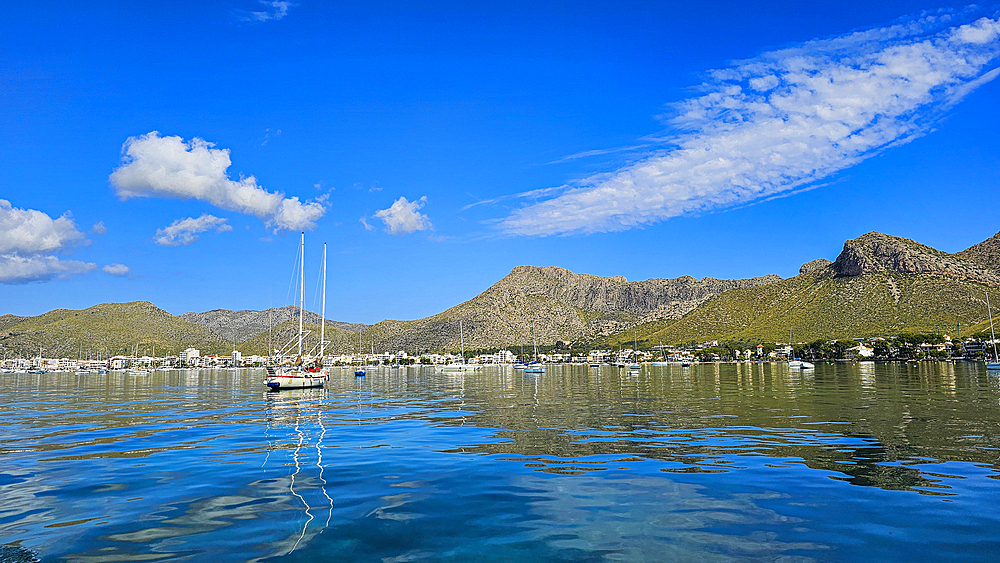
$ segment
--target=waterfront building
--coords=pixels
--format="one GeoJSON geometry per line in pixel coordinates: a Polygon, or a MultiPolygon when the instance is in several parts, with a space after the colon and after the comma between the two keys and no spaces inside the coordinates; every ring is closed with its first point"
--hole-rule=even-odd
{"type": "Polygon", "coordinates": [[[183,363],[193,363],[197,362],[200,356],[200,350],[195,348],[187,348],[179,354],[179,360],[183,363]]]}

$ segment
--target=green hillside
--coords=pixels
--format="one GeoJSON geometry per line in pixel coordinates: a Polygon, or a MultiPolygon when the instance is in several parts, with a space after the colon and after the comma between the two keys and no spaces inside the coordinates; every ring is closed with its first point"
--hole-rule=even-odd
{"type": "Polygon", "coordinates": [[[785,342],[792,330],[795,341],[892,335],[904,332],[943,332],[954,335],[957,324],[969,325],[981,322],[986,316],[984,284],[932,275],[909,275],[892,272],[875,273],[852,277],[838,277],[827,269],[817,273],[805,274],[767,286],[734,290],[718,295],[682,319],[648,337],[653,340],[661,339],[664,343],[679,343],[717,339],[765,342],[785,342]]]}
{"type": "Polygon", "coordinates": [[[229,346],[213,337],[203,328],[175,317],[147,302],[108,303],[81,310],[58,309],[38,316],[24,318],[18,323],[0,327],[0,351],[7,356],[31,357],[38,354],[40,347],[45,357],[76,357],[82,348],[82,355],[104,356],[129,353],[138,345],[139,354],[150,354],[155,345],[157,355],[175,354],[189,346],[200,348],[205,353],[219,353],[228,350],[229,346]]]}

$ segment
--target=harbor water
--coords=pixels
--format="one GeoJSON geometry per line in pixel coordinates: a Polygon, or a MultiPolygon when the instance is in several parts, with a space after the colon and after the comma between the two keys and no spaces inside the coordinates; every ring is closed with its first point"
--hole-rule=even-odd
{"type": "Polygon", "coordinates": [[[260,370],[157,372],[148,375],[0,374],[5,395],[0,414],[0,530],[1,558],[32,552],[41,561],[357,561],[361,562],[448,561],[984,561],[1000,554],[1000,379],[976,363],[866,363],[818,364],[814,370],[791,370],[784,364],[722,364],[647,366],[633,372],[613,367],[549,366],[543,375],[496,367],[452,374],[416,367],[370,369],[365,378],[334,369],[326,388],[268,393],[260,370]]]}

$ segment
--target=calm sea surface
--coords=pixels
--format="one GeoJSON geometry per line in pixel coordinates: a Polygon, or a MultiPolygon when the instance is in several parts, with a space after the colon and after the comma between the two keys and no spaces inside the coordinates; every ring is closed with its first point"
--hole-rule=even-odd
{"type": "Polygon", "coordinates": [[[0,412],[0,543],[32,549],[42,561],[477,561],[720,561],[997,560],[1000,550],[1000,382],[977,364],[821,364],[812,372],[791,372],[783,365],[718,365],[647,367],[633,374],[613,368],[552,367],[542,376],[492,368],[465,374],[435,373],[432,369],[372,370],[365,379],[334,371],[326,389],[268,393],[259,371],[162,372],[142,377],[119,375],[0,375],[5,394],[0,412]]]}

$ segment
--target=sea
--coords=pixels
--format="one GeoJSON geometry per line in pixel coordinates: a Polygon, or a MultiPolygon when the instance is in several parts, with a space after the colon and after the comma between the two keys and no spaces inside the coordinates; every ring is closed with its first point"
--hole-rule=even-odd
{"type": "Polygon", "coordinates": [[[0,561],[205,561],[472,562],[725,561],[989,561],[1000,555],[1000,378],[977,363],[829,363],[808,370],[790,369],[783,363],[747,363],[646,366],[635,372],[614,367],[548,366],[545,374],[525,374],[507,367],[487,366],[475,372],[437,372],[430,367],[372,368],[364,378],[336,368],[323,389],[269,392],[259,370],[158,372],[147,375],[0,374],[0,561]]]}

